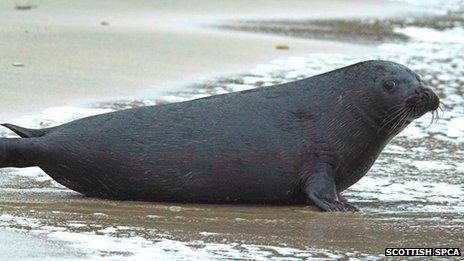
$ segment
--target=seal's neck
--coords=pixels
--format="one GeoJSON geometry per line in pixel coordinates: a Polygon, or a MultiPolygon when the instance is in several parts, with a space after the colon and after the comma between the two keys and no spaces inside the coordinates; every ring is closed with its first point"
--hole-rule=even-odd
{"type": "Polygon", "coordinates": [[[365,129],[379,138],[386,138],[388,139],[391,133],[381,128],[384,120],[383,111],[378,110],[372,100],[368,97],[362,91],[358,91],[350,89],[344,91],[343,95],[345,99],[344,100],[344,106],[352,115],[353,119],[361,123],[365,129]]]}

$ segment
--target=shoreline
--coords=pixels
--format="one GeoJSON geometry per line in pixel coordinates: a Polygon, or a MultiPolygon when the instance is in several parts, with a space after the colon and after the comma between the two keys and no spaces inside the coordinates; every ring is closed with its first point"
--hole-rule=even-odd
{"type": "MultiPolygon", "coordinates": [[[[295,11],[295,18],[304,15],[306,9],[316,16],[328,13],[329,17],[345,17],[336,5],[352,6],[341,1],[325,4],[321,1],[306,3],[292,1],[293,7],[273,1],[261,13],[256,9],[261,4],[250,1],[235,4],[229,3],[225,7],[239,9],[242,13],[238,15],[231,15],[221,9],[221,5],[210,1],[204,1],[203,7],[207,6],[206,13],[201,15],[202,6],[192,6],[191,10],[187,10],[185,1],[177,1],[169,6],[159,6],[148,1],[136,6],[121,1],[97,4],[83,0],[72,7],[87,11],[83,14],[67,9],[65,3],[55,3],[51,1],[41,1],[34,10],[16,11],[12,1],[0,3],[0,22],[5,25],[0,35],[5,40],[0,46],[3,57],[0,67],[0,85],[5,91],[2,98],[2,119],[33,113],[47,108],[74,105],[78,106],[124,98],[157,98],[169,92],[182,90],[187,86],[213,78],[241,73],[258,64],[285,57],[315,53],[359,53],[374,52],[376,47],[334,41],[301,39],[290,37],[242,32],[232,32],[206,26],[224,21],[266,18],[284,16],[295,11]],[[274,47],[280,44],[288,45],[290,50],[278,50],[274,47]],[[155,16],[146,11],[151,8],[155,16]],[[286,10],[280,10],[282,5],[287,6],[286,10]],[[214,17],[206,20],[204,15],[214,17]]],[[[385,2],[371,1],[359,1],[363,15],[376,14],[385,2]]],[[[388,3],[388,14],[393,15],[393,10],[400,5],[388,3]]]]}

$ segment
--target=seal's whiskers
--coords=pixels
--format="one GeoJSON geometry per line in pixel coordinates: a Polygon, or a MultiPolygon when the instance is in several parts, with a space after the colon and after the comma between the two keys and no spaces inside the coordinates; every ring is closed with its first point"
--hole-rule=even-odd
{"type": "MultiPolygon", "coordinates": [[[[397,120],[402,118],[406,113],[406,109],[403,107],[400,108],[394,112],[389,116],[385,119],[389,119],[383,124],[382,123],[381,129],[382,129],[386,126],[390,125],[391,124],[398,123],[398,121],[397,120]]],[[[395,128],[390,128],[390,131],[393,131],[394,129],[395,128]]]]}
{"type": "Polygon", "coordinates": [[[398,131],[402,129],[407,122],[407,119],[410,117],[412,110],[415,110],[415,106],[414,108],[407,110],[407,108],[403,108],[401,116],[397,122],[394,125],[391,129],[391,132],[398,131]]]}
{"type": "MultiPolygon", "coordinates": [[[[390,123],[394,121],[400,115],[404,109],[403,107],[400,107],[393,112],[382,121],[381,128],[382,128],[386,126],[390,123]]],[[[396,105],[395,107],[397,107],[396,105]]]]}

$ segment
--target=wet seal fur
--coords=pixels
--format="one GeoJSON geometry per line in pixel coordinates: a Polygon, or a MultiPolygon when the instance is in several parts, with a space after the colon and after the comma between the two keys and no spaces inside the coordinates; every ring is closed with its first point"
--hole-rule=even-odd
{"type": "Polygon", "coordinates": [[[387,61],[366,61],[309,78],[279,85],[171,104],[136,108],[80,119],[57,127],[36,130],[23,128],[9,124],[3,124],[24,139],[0,139],[0,167],[21,167],[38,166],[55,180],[65,186],[88,196],[127,200],[182,202],[226,203],[302,204],[311,202],[326,211],[353,211],[357,209],[338,194],[362,178],[370,168],[386,144],[408,124],[428,111],[435,111],[439,105],[439,100],[432,90],[422,85],[419,76],[405,66],[387,61]]]}

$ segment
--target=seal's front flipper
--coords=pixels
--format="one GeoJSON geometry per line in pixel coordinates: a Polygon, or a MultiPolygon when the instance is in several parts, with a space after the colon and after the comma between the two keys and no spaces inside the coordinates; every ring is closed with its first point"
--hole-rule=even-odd
{"type": "Polygon", "coordinates": [[[324,211],[356,211],[356,208],[353,208],[350,204],[346,204],[340,200],[339,201],[338,195],[333,177],[333,166],[326,163],[322,163],[317,166],[309,168],[306,165],[303,169],[301,174],[302,180],[303,189],[307,197],[317,206],[324,211]]]}
{"type": "Polygon", "coordinates": [[[349,202],[348,201],[345,197],[339,194],[338,195],[338,200],[344,204],[351,209],[350,210],[350,211],[357,212],[359,212],[359,208],[355,205],[349,202]]]}

